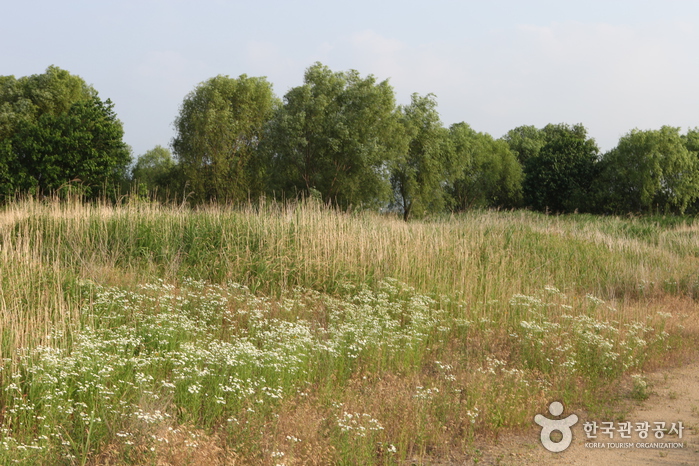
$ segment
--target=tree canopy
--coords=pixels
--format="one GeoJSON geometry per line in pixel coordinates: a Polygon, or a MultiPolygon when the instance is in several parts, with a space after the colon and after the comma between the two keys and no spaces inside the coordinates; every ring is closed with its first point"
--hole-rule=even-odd
{"type": "Polygon", "coordinates": [[[402,210],[404,221],[412,215],[421,215],[428,211],[443,211],[446,204],[446,193],[443,185],[451,180],[452,172],[452,152],[447,130],[443,127],[436,109],[437,105],[435,95],[420,96],[413,93],[410,104],[399,108],[400,119],[404,132],[404,150],[394,161],[391,179],[396,204],[402,210]]]}
{"type": "Polygon", "coordinates": [[[335,72],[317,62],[306,70],[303,85],[291,89],[284,97],[284,102],[271,120],[266,132],[267,152],[270,174],[270,190],[278,196],[293,197],[318,192],[324,202],[343,207],[376,207],[385,204],[390,198],[390,167],[400,147],[401,129],[398,120],[393,89],[387,81],[377,82],[374,76],[361,77],[357,71],[335,72]]]}
{"type": "Polygon", "coordinates": [[[477,132],[464,122],[452,125],[449,130],[455,154],[454,158],[457,162],[458,170],[449,189],[452,195],[454,208],[458,210],[466,210],[472,208],[505,207],[516,207],[520,205],[522,198],[522,183],[523,175],[522,168],[514,152],[504,140],[495,140],[488,134],[477,132]]]}
{"type": "Polygon", "coordinates": [[[138,194],[146,195],[155,191],[161,199],[175,195],[174,189],[179,191],[181,180],[180,166],[176,164],[174,159],[170,150],[164,147],[158,145],[139,156],[131,171],[131,179],[136,185],[138,194]]]}
{"type": "Polygon", "coordinates": [[[679,128],[664,126],[659,130],[633,130],[621,138],[617,147],[605,155],[602,161],[602,172],[599,181],[606,210],[617,212],[648,212],[654,210],[666,212],[684,212],[689,204],[699,197],[699,160],[695,151],[697,139],[696,131],[689,131],[685,137],[681,137],[679,128]]]}
{"type": "Polygon", "coordinates": [[[127,167],[131,159],[130,150],[123,142],[123,130],[121,122],[117,118],[110,100],[102,101],[95,90],[80,78],[53,66],[43,74],[16,79],[12,76],[0,77],[0,188],[4,196],[12,195],[16,192],[26,192],[38,194],[48,194],[72,182],[88,197],[114,189],[125,176],[127,167]]]}
{"type": "Polygon", "coordinates": [[[525,164],[527,160],[538,155],[540,150],[546,144],[546,133],[534,126],[528,125],[518,127],[511,130],[501,139],[506,142],[521,164],[525,164]]]}
{"type": "Polygon", "coordinates": [[[260,143],[264,126],[271,117],[277,104],[271,85],[265,78],[248,77],[242,74],[238,79],[220,75],[201,84],[185,98],[175,121],[176,135],[172,142],[173,149],[189,184],[195,201],[217,200],[223,202],[237,202],[247,199],[250,194],[250,187],[254,184],[253,158],[260,143]]]}
{"type": "Polygon", "coordinates": [[[543,138],[544,143],[536,153],[532,153],[523,165],[524,173],[523,191],[525,204],[537,210],[557,212],[572,212],[578,210],[588,210],[592,184],[596,174],[599,150],[594,140],[587,137],[587,132],[583,125],[550,124],[540,130],[537,140],[543,138]]]}
{"type": "Polygon", "coordinates": [[[413,94],[408,104],[397,105],[394,90],[387,80],[380,81],[372,75],[363,76],[356,70],[337,72],[318,62],[306,69],[301,85],[291,88],[281,100],[274,95],[271,84],[263,77],[219,75],[197,85],[183,100],[174,122],[176,133],[169,149],[159,145],[141,155],[129,171],[130,149],[123,141],[123,128],[109,99],[103,101],[95,89],[81,78],[52,65],[44,73],[25,77],[0,76],[0,199],[8,199],[19,193],[45,195],[68,189],[92,198],[127,187],[140,196],[157,194],[159,200],[238,203],[270,196],[280,199],[315,198],[340,209],[373,209],[400,213],[405,220],[430,214],[479,208],[524,208],[557,213],[582,211],[613,213],[636,212],[699,212],[699,127],[680,135],[680,128],[665,126],[657,130],[633,130],[621,138],[617,146],[602,156],[583,124],[549,124],[541,128],[530,125],[516,127],[497,140],[463,122],[446,127],[442,124],[434,94],[413,94]]]}
{"type": "Polygon", "coordinates": [[[0,76],[0,138],[7,137],[11,135],[17,123],[28,120],[33,121],[43,114],[58,115],[68,112],[75,102],[91,100],[98,93],[81,78],[55,66],[50,66],[43,74],[27,76],[17,79],[13,76],[0,76]]]}

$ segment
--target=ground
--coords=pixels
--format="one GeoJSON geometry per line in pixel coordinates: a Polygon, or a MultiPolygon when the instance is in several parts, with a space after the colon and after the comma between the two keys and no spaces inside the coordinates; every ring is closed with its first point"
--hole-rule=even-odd
{"type": "Polygon", "coordinates": [[[619,439],[618,434],[612,439],[598,435],[597,443],[647,442],[684,443],[684,448],[673,449],[607,448],[589,448],[585,446],[586,440],[580,424],[588,419],[583,415],[573,430],[573,444],[562,453],[550,453],[542,447],[539,438],[541,428],[532,422],[532,427],[523,433],[505,435],[493,446],[482,446],[477,454],[460,464],[507,465],[519,466],[530,465],[546,466],[561,465],[611,466],[619,465],[699,465],[699,362],[692,362],[681,366],[647,374],[651,394],[647,400],[632,404],[624,419],[633,422],[647,422],[664,421],[669,426],[674,422],[682,422],[684,427],[681,440],[676,436],[667,435],[661,440],[654,440],[652,432],[646,440],[639,439],[634,432],[631,439],[619,439]]]}

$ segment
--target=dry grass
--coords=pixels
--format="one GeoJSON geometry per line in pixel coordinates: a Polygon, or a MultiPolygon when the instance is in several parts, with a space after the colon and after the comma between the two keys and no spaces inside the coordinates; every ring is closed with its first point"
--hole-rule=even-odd
{"type": "MultiPolygon", "coordinates": [[[[138,340],[141,346],[121,348],[154,365],[149,369],[124,368],[125,386],[120,396],[141,412],[168,412],[167,422],[139,424],[131,414],[109,415],[110,396],[67,400],[75,406],[90,405],[104,417],[97,429],[76,427],[68,444],[45,445],[45,465],[59,454],[64,464],[392,464],[458,461],[474,454],[477,441],[526,424],[554,398],[564,400],[570,409],[607,410],[598,396],[620,388],[631,373],[667,364],[692,352],[699,340],[699,275],[699,223],[667,220],[545,216],[526,212],[476,212],[459,216],[406,223],[392,215],[335,212],[316,204],[266,205],[236,209],[217,207],[191,210],[136,203],[119,206],[24,201],[5,206],[0,215],[0,421],[0,460],[22,459],[21,451],[1,446],[12,435],[29,446],[41,430],[38,418],[13,413],[19,402],[40,410],[41,379],[28,376],[43,371],[28,354],[44,345],[79,354],[77,343],[88,328],[138,340]],[[315,349],[309,353],[283,353],[285,341],[278,341],[282,356],[301,360],[299,373],[282,375],[252,366],[241,369],[285,394],[276,402],[258,405],[261,392],[217,406],[215,384],[200,378],[174,380],[172,367],[156,362],[174,348],[180,353],[208,338],[228,344],[251,338],[260,349],[287,327],[304,328],[315,349]],[[100,297],[136,293],[145,283],[158,283],[152,296],[167,296],[167,303],[129,308],[128,300],[99,305],[100,297]],[[193,318],[210,333],[182,332],[175,337],[150,322],[164,312],[176,319],[193,318]],[[201,309],[180,306],[188,297],[187,278],[202,280],[201,309]],[[358,349],[333,337],[342,331],[364,344],[358,349]],[[577,360],[567,360],[563,349],[572,337],[577,360]],[[610,357],[608,366],[599,362],[613,353],[629,360],[627,367],[610,357]],[[133,381],[146,377],[156,381],[148,390],[133,381]]],[[[211,362],[198,366],[195,372],[216,366],[211,362]]]]}

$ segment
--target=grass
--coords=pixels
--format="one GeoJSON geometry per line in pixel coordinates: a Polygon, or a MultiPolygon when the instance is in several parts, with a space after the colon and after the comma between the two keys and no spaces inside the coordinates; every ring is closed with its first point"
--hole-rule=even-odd
{"type": "Polygon", "coordinates": [[[190,210],[136,202],[118,207],[27,200],[6,205],[0,216],[0,464],[395,464],[447,461],[477,454],[476,440],[525,426],[554,399],[563,401],[567,409],[605,410],[605,396],[618,390],[624,380],[634,379],[633,398],[643,397],[641,372],[695,346],[699,332],[695,300],[699,291],[698,224],[689,219],[547,216],[526,212],[479,212],[407,223],[388,215],[335,212],[313,203],[190,210]]]}

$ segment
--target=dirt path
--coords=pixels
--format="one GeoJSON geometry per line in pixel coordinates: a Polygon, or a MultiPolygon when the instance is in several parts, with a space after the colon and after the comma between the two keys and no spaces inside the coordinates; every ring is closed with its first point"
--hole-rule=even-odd
{"type": "MultiPolygon", "coordinates": [[[[579,421],[573,428],[573,440],[569,448],[560,453],[552,453],[543,448],[540,439],[541,428],[534,424],[527,434],[504,438],[498,445],[484,450],[483,456],[470,464],[531,465],[600,465],[604,466],[627,465],[699,465],[699,361],[678,368],[660,371],[646,376],[651,385],[651,396],[631,409],[626,420],[594,419],[581,415],[579,421]],[[633,426],[638,422],[649,422],[651,427],[647,439],[642,439],[632,430],[630,439],[619,438],[619,433],[615,431],[613,439],[597,430],[597,439],[587,439],[582,425],[589,421],[597,421],[598,425],[605,421],[614,421],[614,428],[622,421],[631,421],[633,426]],[[661,439],[656,439],[652,430],[655,422],[665,422],[668,429],[674,423],[683,422],[682,438],[668,433],[661,439]],[[654,442],[667,444],[683,444],[683,448],[638,448],[639,443],[647,444],[654,442]],[[592,447],[591,442],[603,443],[605,448],[592,447]]],[[[541,413],[550,417],[549,413],[541,413]]],[[[564,412],[563,417],[570,413],[564,412]]]]}

